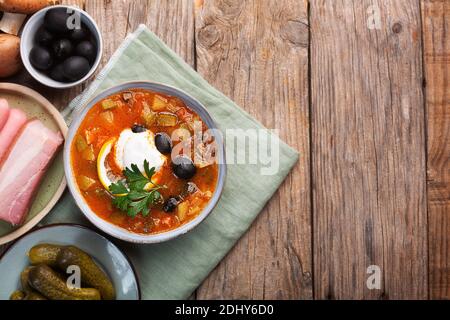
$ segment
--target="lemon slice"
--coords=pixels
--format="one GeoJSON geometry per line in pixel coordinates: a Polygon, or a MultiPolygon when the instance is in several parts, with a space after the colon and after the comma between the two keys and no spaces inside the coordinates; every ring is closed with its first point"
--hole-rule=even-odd
{"type": "Polygon", "coordinates": [[[100,150],[97,160],[97,171],[99,179],[104,188],[109,191],[109,187],[112,183],[108,176],[106,167],[105,166],[105,162],[106,158],[111,151],[113,145],[115,140],[115,138],[111,138],[104,143],[100,150]]]}

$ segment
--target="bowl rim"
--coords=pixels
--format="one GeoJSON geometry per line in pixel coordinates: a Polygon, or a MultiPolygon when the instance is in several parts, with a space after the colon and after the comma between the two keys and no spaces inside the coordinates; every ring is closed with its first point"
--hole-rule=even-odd
{"type": "Polygon", "coordinates": [[[137,300],[142,300],[142,294],[139,277],[135,267],[133,263],[126,253],[122,250],[115,244],[109,239],[102,234],[98,232],[91,227],[75,223],[55,223],[37,227],[23,234],[19,237],[13,241],[8,244],[5,249],[0,255],[0,262],[4,256],[18,244],[22,240],[28,236],[35,233],[43,230],[52,228],[57,227],[69,227],[81,229],[91,232],[104,239],[109,243],[115,247],[117,251],[121,253],[130,266],[136,282],[137,292],[137,300]]]}
{"type": "Polygon", "coordinates": [[[65,89],[73,87],[85,82],[87,80],[92,77],[98,68],[101,62],[103,53],[103,38],[100,30],[96,22],[87,12],[80,8],[72,5],[53,5],[44,8],[31,15],[22,29],[21,36],[22,40],[20,43],[20,54],[23,65],[30,75],[38,82],[48,87],[58,89],[65,89]],[[73,82],[61,82],[51,79],[52,83],[49,82],[50,77],[41,74],[32,66],[28,56],[25,52],[25,41],[23,41],[24,35],[27,37],[35,34],[36,30],[31,30],[31,22],[39,18],[49,10],[56,8],[69,8],[79,12],[83,16],[93,25],[95,32],[98,37],[98,41],[97,46],[98,46],[96,59],[90,70],[83,78],[73,82]]]}
{"type": "MultiPolygon", "coordinates": [[[[104,232],[114,237],[128,242],[145,244],[154,243],[160,243],[173,239],[190,231],[200,224],[213,211],[220,199],[225,185],[227,171],[225,149],[225,143],[223,134],[215,137],[218,141],[219,161],[218,165],[219,169],[216,187],[212,197],[205,208],[193,219],[187,223],[171,230],[159,233],[146,235],[132,232],[111,223],[103,219],[90,209],[80,192],[75,180],[72,169],[70,153],[72,141],[81,123],[84,119],[88,111],[99,101],[113,94],[129,89],[143,89],[179,97],[190,109],[192,104],[201,109],[208,118],[208,128],[213,128],[220,131],[216,123],[204,105],[195,98],[179,88],[159,82],[140,80],[127,81],[111,87],[102,91],[91,98],[75,112],[64,146],[64,169],[68,187],[77,205],[87,219],[98,228],[104,232]]],[[[205,121],[203,116],[198,115],[205,121]]]]}

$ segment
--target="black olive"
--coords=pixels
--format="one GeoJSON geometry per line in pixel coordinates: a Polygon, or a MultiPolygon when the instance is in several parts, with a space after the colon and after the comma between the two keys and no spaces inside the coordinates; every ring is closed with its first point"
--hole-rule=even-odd
{"type": "Polygon", "coordinates": [[[59,64],[58,64],[52,68],[49,74],[50,78],[56,81],[63,82],[68,82],[68,80],[64,75],[63,68],[63,64],[61,63],[59,64]]]}
{"type": "Polygon", "coordinates": [[[172,150],[172,142],[168,134],[164,133],[157,133],[155,136],[155,143],[156,147],[160,153],[165,154],[170,154],[172,150]]]}
{"type": "Polygon", "coordinates": [[[134,126],[133,124],[132,131],[132,132],[136,133],[145,132],[147,130],[144,126],[136,124],[134,126]]]}
{"type": "Polygon", "coordinates": [[[74,42],[79,42],[85,39],[89,36],[90,33],[89,32],[83,24],[80,28],[77,28],[72,31],[71,30],[70,36],[71,40],[76,41],[74,42]]]}
{"type": "Polygon", "coordinates": [[[97,55],[97,51],[94,45],[89,41],[81,41],[76,47],[75,51],[77,55],[82,56],[86,58],[91,62],[95,60],[97,55]]]}
{"type": "Polygon", "coordinates": [[[30,52],[29,58],[32,65],[36,68],[40,70],[47,70],[51,67],[53,63],[53,59],[51,54],[46,48],[39,46],[35,46],[30,52]]]}
{"type": "Polygon", "coordinates": [[[175,210],[178,204],[178,202],[177,198],[173,197],[169,197],[165,202],[163,206],[164,213],[165,212],[171,212],[175,210]]]}
{"type": "Polygon", "coordinates": [[[67,39],[60,39],[53,42],[52,47],[53,52],[56,59],[65,59],[66,57],[70,56],[73,50],[73,47],[71,42],[67,39]]]}
{"type": "Polygon", "coordinates": [[[172,168],[174,173],[178,178],[185,179],[189,179],[193,177],[196,173],[196,168],[193,163],[192,160],[185,156],[176,156],[174,160],[173,159],[172,168]]]}
{"type": "Polygon", "coordinates": [[[73,56],[64,61],[63,65],[63,69],[64,75],[67,78],[72,81],[76,81],[84,77],[90,70],[90,66],[88,60],[83,57],[75,56],[73,56]]]}
{"type": "Polygon", "coordinates": [[[48,31],[44,26],[40,26],[36,32],[35,37],[35,42],[40,45],[43,46],[50,46],[50,45],[54,39],[54,38],[53,34],[48,31]]]}
{"type": "Polygon", "coordinates": [[[44,24],[47,29],[53,33],[58,34],[64,34],[70,32],[70,28],[69,24],[70,22],[69,17],[72,15],[68,13],[68,8],[60,8],[54,8],[47,11],[44,18],[44,24]]]}

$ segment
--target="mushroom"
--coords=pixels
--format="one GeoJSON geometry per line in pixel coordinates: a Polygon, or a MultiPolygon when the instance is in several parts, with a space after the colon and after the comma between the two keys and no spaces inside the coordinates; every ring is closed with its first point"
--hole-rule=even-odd
{"type": "Polygon", "coordinates": [[[5,12],[2,17],[0,21],[0,31],[2,31],[9,34],[18,35],[20,29],[26,17],[26,15],[24,14],[12,13],[5,12]]]}
{"type": "Polygon", "coordinates": [[[0,0],[0,11],[2,11],[14,13],[31,14],[47,6],[52,5],[58,4],[61,2],[58,0],[0,0]]]}
{"type": "Polygon", "coordinates": [[[20,38],[14,35],[8,34],[0,34],[0,78],[8,77],[14,74],[19,71],[22,65],[20,57],[20,38]]]}

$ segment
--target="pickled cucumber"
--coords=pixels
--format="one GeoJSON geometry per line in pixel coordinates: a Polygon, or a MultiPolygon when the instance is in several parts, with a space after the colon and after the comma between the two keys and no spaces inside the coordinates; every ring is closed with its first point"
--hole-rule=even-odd
{"type": "Polygon", "coordinates": [[[56,266],[56,258],[62,247],[57,245],[47,244],[40,244],[31,248],[28,254],[30,262],[34,265],[41,264],[45,264],[51,266],[56,266]]]}
{"type": "Polygon", "coordinates": [[[11,300],[23,300],[25,297],[25,293],[22,291],[18,290],[16,291],[15,291],[11,294],[10,299],[11,300]]]}
{"type": "Polygon", "coordinates": [[[68,287],[65,281],[54,271],[49,266],[41,264],[29,270],[29,283],[33,288],[41,293],[49,299],[54,300],[100,300],[100,294],[98,290],[93,288],[72,288],[68,287]]]}
{"type": "Polygon", "coordinates": [[[74,265],[79,266],[81,273],[81,282],[88,286],[96,289],[100,292],[101,296],[104,300],[115,300],[115,290],[111,281],[108,277],[97,265],[89,255],[77,247],[71,246],[63,247],[57,257],[57,261],[58,267],[62,270],[67,270],[68,266],[74,265]]]}
{"type": "Polygon", "coordinates": [[[22,290],[26,293],[33,291],[33,290],[29,284],[29,274],[30,270],[34,267],[27,267],[27,268],[23,270],[20,276],[20,280],[22,288],[22,290]]]}
{"type": "Polygon", "coordinates": [[[46,298],[42,295],[41,294],[34,291],[27,292],[23,300],[47,300],[47,298],[46,298]]]}

